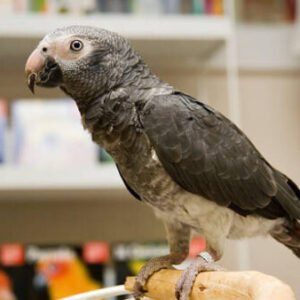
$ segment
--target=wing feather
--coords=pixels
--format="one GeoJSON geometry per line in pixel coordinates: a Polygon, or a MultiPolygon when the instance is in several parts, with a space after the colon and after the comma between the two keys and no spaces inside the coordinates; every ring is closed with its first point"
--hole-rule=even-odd
{"type": "Polygon", "coordinates": [[[284,215],[285,211],[282,207],[297,207],[300,213],[300,201],[295,201],[289,204],[282,204],[277,202],[276,197],[279,188],[285,202],[292,193],[287,186],[279,186],[276,177],[276,170],[271,167],[249,140],[233,123],[210,107],[182,93],[177,92],[171,95],[156,96],[145,105],[141,119],[145,130],[163,166],[176,183],[188,191],[202,196],[224,206],[231,207],[241,214],[256,213],[272,218],[284,215]]]}

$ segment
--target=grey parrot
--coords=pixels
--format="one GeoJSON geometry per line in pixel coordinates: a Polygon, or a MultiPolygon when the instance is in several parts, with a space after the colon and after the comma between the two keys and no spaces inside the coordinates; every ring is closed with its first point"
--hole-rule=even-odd
{"type": "Polygon", "coordinates": [[[156,271],[181,263],[188,255],[191,232],[196,232],[205,237],[207,244],[207,252],[203,253],[185,270],[176,287],[176,299],[187,300],[195,277],[200,271],[220,269],[214,262],[222,257],[225,240],[270,234],[274,238],[292,250],[300,258],[300,190],[293,181],[270,165],[241,130],[225,117],[211,107],[176,89],[153,74],[141,57],[122,36],[107,30],[85,26],[71,26],[58,29],[46,35],[28,58],[25,69],[29,87],[33,92],[35,85],[43,87],[58,87],[74,99],[81,114],[84,127],[89,131],[94,141],[110,153],[128,190],[138,199],[150,206],[165,225],[170,251],[169,255],[152,259],[143,267],[136,280],[134,293],[136,300],[143,296],[145,281],[156,271]]]}

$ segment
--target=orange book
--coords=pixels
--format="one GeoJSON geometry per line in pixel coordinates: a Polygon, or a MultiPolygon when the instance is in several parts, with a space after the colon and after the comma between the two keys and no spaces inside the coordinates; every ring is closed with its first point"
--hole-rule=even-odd
{"type": "Polygon", "coordinates": [[[223,0],[213,0],[212,7],[212,11],[213,15],[223,15],[224,13],[224,11],[223,0]]]}

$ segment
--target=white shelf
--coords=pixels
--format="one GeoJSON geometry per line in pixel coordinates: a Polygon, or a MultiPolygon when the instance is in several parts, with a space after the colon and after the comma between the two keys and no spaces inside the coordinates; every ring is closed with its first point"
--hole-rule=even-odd
{"type": "Polygon", "coordinates": [[[48,33],[59,27],[77,24],[93,26],[104,28],[116,32],[130,39],[134,47],[144,58],[151,67],[173,66],[182,65],[186,67],[194,67],[207,61],[212,54],[230,38],[232,31],[230,18],[226,16],[206,16],[184,15],[129,15],[103,14],[84,16],[58,15],[23,14],[15,15],[0,15],[0,55],[7,58],[1,62],[3,69],[15,69],[23,65],[28,55],[36,46],[43,36],[48,33]]]}
{"type": "Polygon", "coordinates": [[[40,38],[49,32],[59,27],[77,24],[78,25],[85,25],[101,27],[113,31],[117,32],[131,39],[176,39],[185,40],[189,39],[220,40],[226,39],[231,32],[229,19],[225,16],[204,16],[174,15],[170,16],[162,15],[149,16],[141,15],[142,16],[130,15],[102,14],[85,16],[59,15],[50,16],[37,14],[3,15],[0,14],[0,37],[6,37],[10,38],[15,37],[40,38]]]}
{"type": "Polygon", "coordinates": [[[52,169],[15,166],[0,166],[0,190],[12,191],[23,190],[93,190],[106,189],[111,190],[120,189],[124,189],[124,185],[115,166],[113,165],[102,165],[98,167],[88,168],[71,168],[65,169],[52,169]]]}
{"type": "Polygon", "coordinates": [[[264,25],[258,25],[251,24],[247,25],[239,25],[237,28],[237,37],[239,52],[239,68],[245,70],[267,70],[271,71],[276,70],[298,70],[300,65],[299,60],[293,51],[293,46],[295,31],[294,25],[290,24],[264,25]]]}
{"type": "MultiPolygon", "coordinates": [[[[6,57],[1,62],[2,70],[15,70],[17,74],[23,74],[24,62],[39,40],[46,34],[59,27],[77,24],[101,27],[119,33],[132,41],[133,45],[142,55],[151,66],[157,64],[161,69],[164,64],[181,68],[190,66],[194,68],[210,57],[212,53],[231,39],[233,34],[231,19],[227,16],[158,15],[154,16],[136,15],[115,15],[104,14],[84,16],[60,15],[51,16],[35,14],[0,15],[0,57],[6,57]]],[[[3,196],[6,191],[20,195],[24,189],[27,195],[31,195],[31,191],[48,191],[61,193],[65,190],[79,192],[84,190],[84,197],[87,190],[124,192],[125,188],[115,166],[100,166],[96,168],[63,170],[39,169],[11,166],[0,167],[0,192],[3,196]]]]}
{"type": "MultiPolygon", "coordinates": [[[[266,24],[238,24],[236,27],[236,33],[238,53],[238,66],[240,70],[247,71],[283,71],[287,70],[294,71],[299,70],[300,64],[300,24],[298,29],[298,27],[291,24],[278,24],[274,25],[266,24]]],[[[225,67],[224,55],[225,49],[221,49],[210,61],[210,67],[217,69],[224,69],[225,67]]]]}

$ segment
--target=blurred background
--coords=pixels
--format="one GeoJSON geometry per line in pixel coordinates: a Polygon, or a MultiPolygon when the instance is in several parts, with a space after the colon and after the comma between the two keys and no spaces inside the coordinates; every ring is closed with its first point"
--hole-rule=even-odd
{"type": "MultiPolygon", "coordinates": [[[[0,0],[0,300],[47,300],[122,282],[126,274],[136,274],[145,259],[168,252],[162,224],[154,216],[150,209],[132,198],[124,187],[108,154],[94,145],[82,128],[77,108],[60,90],[37,89],[34,97],[25,85],[24,67],[26,59],[41,38],[56,27],[73,24],[84,24],[106,28],[126,36],[158,75],[178,88],[217,108],[241,127],[267,159],[276,167],[288,174],[299,186],[300,182],[300,30],[297,8],[300,4],[295,0],[79,0],[0,0]]],[[[269,238],[258,238],[240,242],[228,241],[222,264],[230,270],[254,269],[276,276],[291,285],[300,298],[300,261],[288,250],[269,238]]],[[[205,248],[205,242],[200,236],[192,241],[191,256],[205,248]]]]}

